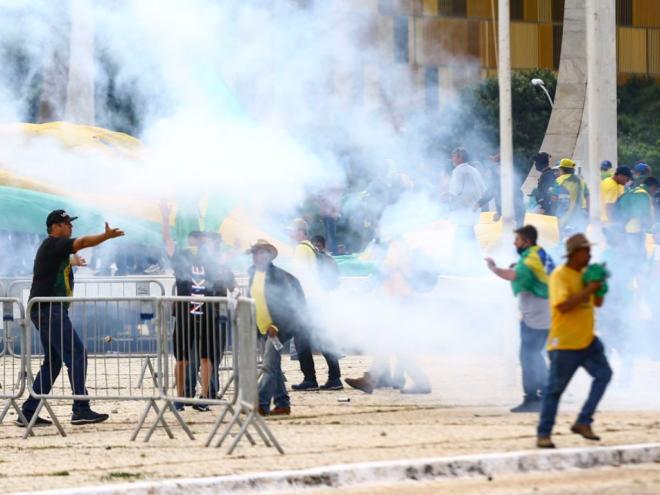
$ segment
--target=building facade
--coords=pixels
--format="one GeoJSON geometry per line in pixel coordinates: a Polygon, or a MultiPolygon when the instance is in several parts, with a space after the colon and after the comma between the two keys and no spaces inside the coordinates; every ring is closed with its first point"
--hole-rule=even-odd
{"type": "MultiPolygon", "coordinates": [[[[392,32],[385,39],[390,38],[393,57],[400,62],[410,64],[418,79],[431,93],[434,88],[448,90],[461,86],[468,80],[495,76],[497,68],[497,0],[379,0],[377,6],[380,15],[384,17],[381,28],[392,32]]],[[[562,43],[565,0],[511,0],[511,63],[514,70],[541,68],[558,71],[562,43]]],[[[633,76],[649,76],[660,80],[660,0],[616,0],[618,82],[622,83],[633,76]]]]}

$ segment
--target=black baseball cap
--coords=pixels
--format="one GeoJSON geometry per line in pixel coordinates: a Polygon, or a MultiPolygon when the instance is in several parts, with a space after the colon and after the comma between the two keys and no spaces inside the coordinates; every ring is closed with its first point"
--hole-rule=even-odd
{"type": "Polygon", "coordinates": [[[618,166],[614,174],[615,175],[622,175],[631,179],[633,178],[633,174],[631,169],[629,167],[625,166],[618,166]]]}
{"type": "Polygon", "coordinates": [[[55,224],[64,223],[70,223],[79,217],[71,217],[66,211],[62,209],[58,209],[51,212],[47,217],[46,222],[46,226],[49,227],[55,224]]]}

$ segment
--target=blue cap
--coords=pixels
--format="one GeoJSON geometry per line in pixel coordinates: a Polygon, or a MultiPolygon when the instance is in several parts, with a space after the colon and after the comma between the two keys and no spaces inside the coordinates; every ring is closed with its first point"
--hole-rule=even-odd
{"type": "Polygon", "coordinates": [[[650,166],[645,163],[641,162],[637,164],[636,164],[634,168],[634,172],[637,174],[642,174],[648,173],[652,172],[650,166]]]}
{"type": "Polygon", "coordinates": [[[601,170],[608,170],[612,168],[613,167],[612,162],[608,160],[605,160],[601,162],[600,167],[601,170]]]}

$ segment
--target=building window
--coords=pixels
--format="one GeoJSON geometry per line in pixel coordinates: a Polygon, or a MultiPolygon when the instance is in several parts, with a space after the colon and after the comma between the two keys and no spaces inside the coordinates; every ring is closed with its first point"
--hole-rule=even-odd
{"type": "Polygon", "coordinates": [[[553,25],[553,65],[555,70],[558,70],[560,61],[561,49],[563,34],[563,25],[553,25]]]}
{"type": "Polygon", "coordinates": [[[438,0],[438,10],[440,15],[460,17],[467,17],[467,0],[438,0]]]}
{"type": "Polygon", "coordinates": [[[426,108],[431,111],[437,111],[439,107],[439,73],[437,67],[427,67],[425,70],[425,100],[426,108]]]}
{"type": "Polygon", "coordinates": [[[523,0],[510,0],[510,14],[511,20],[523,20],[524,16],[524,4],[523,0]]]}
{"type": "Polygon", "coordinates": [[[628,26],[632,25],[633,9],[633,0],[616,0],[616,21],[618,25],[623,26],[628,26]]]}
{"type": "Polygon", "coordinates": [[[394,19],[394,57],[397,62],[407,63],[409,59],[409,29],[408,18],[404,16],[396,16],[394,19]]]}
{"type": "Polygon", "coordinates": [[[565,4],[564,0],[552,0],[552,19],[554,23],[559,23],[563,22],[564,16],[565,4]]]}

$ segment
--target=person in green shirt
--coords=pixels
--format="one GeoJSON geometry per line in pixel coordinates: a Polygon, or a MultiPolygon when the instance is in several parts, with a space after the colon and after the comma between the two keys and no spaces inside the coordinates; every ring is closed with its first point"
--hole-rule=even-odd
{"type": "Polygon", "coordinates": [[[660,183],[655,177],[647,177],[641,185],[623,194],[617,201],[615,208],[615,221],[624,232],[625,248],[628,254],[638,260],[647,258],[645,248],[646,233],[650,231],[655,221],[653,198],[658,189],[660,183]]]}

